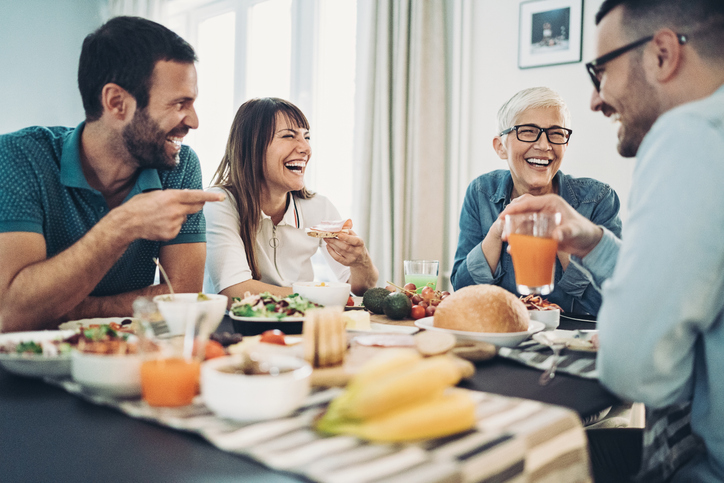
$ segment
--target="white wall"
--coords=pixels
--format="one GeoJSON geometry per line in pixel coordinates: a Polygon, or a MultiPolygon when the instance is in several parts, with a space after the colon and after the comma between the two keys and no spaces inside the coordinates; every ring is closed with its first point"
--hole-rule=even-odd
{"type": "Polygon", "coordinates": [[[76,81],[79,54],[84,37],[101,25],[101,7],[106,2],[101,0],[0,0],[0,133],[6,133],[32,125],[60,125],[75,126],[85,117],[76,81]]]}
{"type": "Polygon", "coordinates": [[[621,215],[625,222],[627,202],[634,160],[620,157],[616,150],[616,132],[611,122],[600,113],[590,111],[589,102],[593,87],[584,66],[585,62],[595,58],[595,14],[603,0],[584,0],[583,25],[583,60],[577,63],[525,69],[518,69],[518,29],[520,0],[473,0],[473,38],[471,78],[472,84],[472,111],[470,123],[470,156],[468,170],[470,180],[488,171],[507,168],[507,164],[494,153],[491,140],[495,134],[495,118],[498,108],[517,91],[529,87],[545,85],[559,92],[565,99],[571,112],[574,134],[561,167],[564,173],[580,177],[591,177],[607,183],[617,191],[622,203],[621,215]]]}

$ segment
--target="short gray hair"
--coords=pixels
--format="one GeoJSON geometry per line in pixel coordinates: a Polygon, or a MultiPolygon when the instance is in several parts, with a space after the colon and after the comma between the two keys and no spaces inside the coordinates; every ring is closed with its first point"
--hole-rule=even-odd
{"type": "Polygon", "coordinates": [[[530,109],[555,107],[560,110],[564,118],[564,127],[570,128],[570,114],[567,105],[561,96],[553,90],[547,87],[534,87],[519,91],[500,108],[497,114],[497,130],[496,135],[513,126],[517,119],[526,111],[530,109]]]}

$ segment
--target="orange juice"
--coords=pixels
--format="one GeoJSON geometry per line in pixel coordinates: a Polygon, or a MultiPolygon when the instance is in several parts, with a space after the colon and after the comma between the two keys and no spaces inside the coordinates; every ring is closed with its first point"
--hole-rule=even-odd
{"type": "Polygon", "coordinates": [[[530,235],[510,234],[508,240],[515,273],[516,284],[526,286],[531,288],[549,286],[553,286],[556,255],[557,251],[557,241],[551,238],[535,237],[530,235]]]}
{"type": "Polygon", "coordinates": [[[199,391],[200,362],[195,360],[189,361],[179,358],[170,358],[168,359],[158,359],[145,361],[141,366],[141,382],[143,399],[151,406],[157,406],[170,407],[187,405],[191,403],[194,397],[199,391]]]}

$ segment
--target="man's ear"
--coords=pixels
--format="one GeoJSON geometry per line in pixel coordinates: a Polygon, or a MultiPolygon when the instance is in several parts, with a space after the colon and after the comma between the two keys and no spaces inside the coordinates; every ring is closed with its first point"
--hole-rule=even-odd
{"type": "Polygon", "coordinates": [[[128,116],[132,116],[135,105],[135,98],[123,88],[114,83],[109,83],[104,85],[101,94],[101,102],[104,112],[108,113],[114,118],[118,120],[126,120],[128,116]]]}
{"type": "Polygon", "coordinates": [[[662,29],[655,34],[651,44],[654,55],[649,57],[649,61],[644,64],[647,71],[647,76],[649,81],[656,81],[656,83],[665,83],[671,79],[677,72],[682,62],[682,46],[676,33],[669,29],[662,29]]]}
{"type": "Polygon", "coordinates": [[[493,147],[496,152],[501,159],[508,159],[507,149],[500,136],[495,136],[493,140],[493,147]]]}

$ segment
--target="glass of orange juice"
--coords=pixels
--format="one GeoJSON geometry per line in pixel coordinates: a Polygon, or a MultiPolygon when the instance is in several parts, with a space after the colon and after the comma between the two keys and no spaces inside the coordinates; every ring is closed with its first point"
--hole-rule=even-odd
{"type": "MultiPolygon", "coordinates": [[[[175,323],[185,329],[181,335],[176,335],[172,332],[145,330],[147,337],[152,340],[157,350],[147,354],[141,365],[141,387],[142,397],[150,406],[163,407],[175,407],[191,404],[194,398],[199,392],[200,365],[204,358],[204,350],[210,334],[207,311],[197,311],[191,305],[196,302],[179,299],[176,303],[184,305],[177,311],[183,315],[182,320],[174,321],[165,320],[169,323],[175,323]]],[[[145,313],[139,315],[143,324],[153,310],[157,310],[153,316],[162,318],[154,302],[146,301],[145,313]]]]}
{"type": "Polygon", "coordinates": [[[558,246],[557,240],[553,238],[553,231],[560,223],[562,214],[537,212],[512,215],[506,215],[504,231],[507,235],[509,245],[515,273],[517,291],[523,295],[534,294],[547,295],[554,289],[555,264],[558,246]]]}

